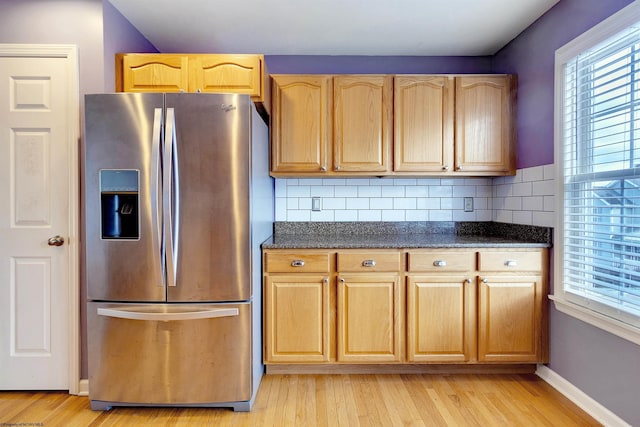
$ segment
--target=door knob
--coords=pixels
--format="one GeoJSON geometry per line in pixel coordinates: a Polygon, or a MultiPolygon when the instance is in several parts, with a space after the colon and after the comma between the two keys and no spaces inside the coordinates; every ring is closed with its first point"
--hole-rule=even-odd
{"type": "Polygon", "coordinates": [[[48,239],[48,245],[51,246],[62,246],[64,243],[64,238],[59,235],[57,235],[48,239]]]}

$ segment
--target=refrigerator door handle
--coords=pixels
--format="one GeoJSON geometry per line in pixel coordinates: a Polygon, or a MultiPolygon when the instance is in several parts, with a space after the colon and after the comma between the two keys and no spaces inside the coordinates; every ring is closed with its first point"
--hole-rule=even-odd
{"type": "Polygon", "coordinates": [[[176,282],[178,254],[178,239],[179,199],[178,164],[176,144],[175,113],[174,108],[167,108],[167,116],[164,141],[163,200],[164,230],[167,275],[167,282],[168,286],[173,287],[177,286],[176,282]]]}
{"type": "Polygon", "coordinates": [[[97,314],[101,316],[124,319],[150,321],[174,321],[189,320],[206,319],[224,317],[233,317],[239,315],[239,309],[237,308],[196,309],[189,307],[185,311],[167,312],[156,312],[148,311],[143,308],[138,310],[134,308],[97,308],[97,314]]]}
{"type": "Polygon", "coordinates": [[[160,200],[161,175],[161,158],[160,154],[161,146],[161,137],[163,117],[162,108],[155,108],[154,113],[154,120],[152,132],[151,187],[150,193],[152,210],[156,213],[151,215],[152,225],[152,247],[154,252],[157,256],[153,256],[154,262],[154,268],[161,272],[159,275],[162,279],[158,286],[164,287],[166,286],[164,266],[164,250],[162,238],[162,224],[160,200]]]}

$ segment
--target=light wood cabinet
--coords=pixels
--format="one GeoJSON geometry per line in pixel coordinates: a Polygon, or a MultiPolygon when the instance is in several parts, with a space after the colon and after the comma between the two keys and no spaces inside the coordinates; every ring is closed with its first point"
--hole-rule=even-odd
{"type": "Polygon", "coordinates": [[[518,248],[506,250],[495,248],[424,249],[276,250],[266,250],[264,256],[264,359],[268,365],[311,364],[317,365],[410,364],[533,364],[548,362],[548,315],[546,302],[548,267],[548,250],[543,248],[518,248]]]}
{"type": "Polygon", "coordinates": [[[462,273],[443,275],[417,275],[407,277],[407,360],[411,362],[467,362],[476,360],[476,282],[462,273]]]}
{"type": "Polygon", "coordinates": [[[360,75],[348,76],[334,76],[334,171],[339,172],[380,172],[385,173],[391,171],[392,119],[393,77],[388,75],[360,75]]]}
{"type": "Polygon", "coordinates": [[[337,360],[341,362],[399,362],[401,357],[400,306],[400,291],[399,276],[391,274],[379,274],[357,275],[341,274],[338,280],[337,297],[337,360]]]}
{"type": "Polygon", "coordinates": [[[402,317],[404,313],[401,301],[400,277],[401,261],[400,252],[392,251],[368,250],[370,251],[342,251],[337,253],[337,269],[338,273],[337,294],[337,360],[341,362],[397,362],[401,360],[402,317]]]}
{"type": "Polygon", "coordinates": [[[264,254],[265,275],[264,280],[264,363],[327,362],[331,356],[330,318],[330,266],[328,253],[277,252],[264,254]]]}
{"type": "Polygon", "coordinates": [[[329,276],[317,275],[313,276],[296,274],[271,275],[266,278],[265,285],[265,322],[267,329],[265,335],[265,362],[323,362],[329,360],[329,276]]]}
{"type": "Polygon", "coordinates": [[[454,143],[454,76],[433,76],[407,75],[405,76],[395,76],[394,85],[394,166],[393,170],[397,172],[436,172],[443,173],[453,169],[454,143]]]}
{"type": "Polygon", "coordinates": [[[283,75],[274,75],[272,92],[273,96],[271,130],[272,172],[324,172],[331,168],[333,164],[330,152],[332,134],[333,88],[331,76],[319,75],[315,76],[283,75]]]}
{"type": "Polygon", "coordinates": [[[288,105],[274,96],[274,131],[272,135],[273,157],[272,176],[344,176],[355,175],[378,176],[494,176],[515,174],[516,137],[515,124],[516,76],[508,75],[279,75],[274,77],[273,93],[289,90],[288,105]]]}
{"type": "Polygon", "coordinates": [[[251,96],[259,112],[264,116],[270,109],[270,94],[269,75],[262,55],[244,54],[143,54],[116,54],[116,90],[124,92],[197,92],[246,94],[251,96]]]}
{"type": "Polygon", "coordinates": [[[467,250],[416,250],[408,252],[407,271],[407,360],[411,362],[438,362],[447,363],[456,362],[463,363],[476,361],[476,283],[475,279],[476,261],[476,252],[467,250]]]}
{"type": "Polygon", "coordinates": [[[456,100],[455,121],[456,125],[455,138],[456,142],[455,157],[455,170],[459,172],[472,173],[492,173],[515,174],[515,119],[514,115],[515,103],[515,76],[503,75],[498,76],[465,76],[457,77],[455,93],[456,100]]]}
{"type": "Polygon", "coordinates": [[[330,176],[335,174],[358,175],[387,174],[391,169],[392,125],[391,121],[393,76],[365,75],[359,76],[303,75],[272,75],[273,112],[271,142],[272,146],[272,160],[271,171],[273,176],[330,176]]]}
{"type": "Polygon", "coordinates": [[[547,304],[544,303],[548,289],[546,278],[548,274],[547,250],[536,250],[494,251],[484,250],[479,253],[478,302],[478,361],[483,362],[537,362],[542,363],[548,361],[548,345],[547,304]]]}

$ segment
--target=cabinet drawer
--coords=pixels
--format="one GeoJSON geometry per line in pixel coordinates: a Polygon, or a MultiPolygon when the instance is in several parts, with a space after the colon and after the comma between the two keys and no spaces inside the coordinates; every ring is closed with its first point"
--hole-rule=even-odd
{"type": "Polygon", "coordinates": [[[385,271],[400,271],[400,252],[363,252],[361,253],[338,253],[338,272],[362,272],[385,271]]]}
{"type": "Polygon", "coordinates": [[[414,272],[421,271],[434,272],[438,271],[442,272],[449,271],[474,271],[476,268],[476,252],[463,252],[435,251],[433,252],[416,253],[410,252],[408,255],[408,272],[414,272]]]}
{"type": "Polygon", "coordinates": [[[479,264],[478,269],[481,271],[541,271],[543,268],[543,251],[501,251],[479,252],[479,264]]]}
{"type": "Polygon", "coordinates": [[[299,253],[267,253],[265,270],[270,273],[275,272],[305,272],[328,273],[330,269],[329,264],[329,254],[325,253],[315,253],[311,254],[299,253]]]}

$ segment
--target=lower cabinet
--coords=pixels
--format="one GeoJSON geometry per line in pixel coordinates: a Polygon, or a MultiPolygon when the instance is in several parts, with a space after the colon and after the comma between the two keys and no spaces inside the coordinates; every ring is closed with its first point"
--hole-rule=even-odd
{"type": "Polygon", "coordinates": [[[489,248],[469,249],[432,249],[348,251],[314,250],[289,253],[274,249],[265,251],[264,292],[264,359],[266,364],[394,364],[398,363],[487,364],[522,364],[543,363],[548,360],[547,280],[548,272],[548,254],[545,248],[528,248],[507,251],[489,248]]]}
{"type": "Polygon", "coordinates": [[[325,276],[306,276],[294,274],[270,276],[265,281],[264,305],[265,309],[265,324],[269,326],[264,336],[265,352],[265,360],[271,362],[323,362],[329,360],[329,278],[325,276]]]}
{"type": "Polygon", "coordinates": [[[442,276],[408,276],[407,281],[407,361],[412,362],[468,362],[476,359],[476,284],[469,277],[458,274],[442,276]]]}
{"type": "Polygon", "coordinates": [[[338,280],[337,293],[337,360],[347,362],[397,362],[401,360],[400,343],[400,284],[398,275],[378,274],[371,274],[362,276],[350,275],[341,275],[338,280]]]}

